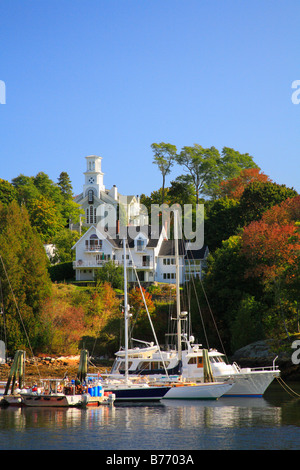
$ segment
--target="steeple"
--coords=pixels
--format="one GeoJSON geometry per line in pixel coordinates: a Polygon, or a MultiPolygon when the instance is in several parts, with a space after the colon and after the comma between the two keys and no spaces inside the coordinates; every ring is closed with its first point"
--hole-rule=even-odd
{"type": "Polygon", "coordinates": [[[87,165],[84,173],[85,177],[85,183],[83,186],[83,197],[87,196],[91,189],[96,197],[100,198],[100,192],[105,190],[105,187],[103,183],[103,178],[104,174],[101,170],[101,163],[102,157],[101,157],[95,155],[85,156],[87,165]]]}

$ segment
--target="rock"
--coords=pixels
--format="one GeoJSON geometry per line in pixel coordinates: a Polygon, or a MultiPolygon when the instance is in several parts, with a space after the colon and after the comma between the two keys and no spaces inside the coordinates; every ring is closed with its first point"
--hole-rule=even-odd
{"type": "Polygon", "coordinates": [[[250,360],[256,359],[261,360],[259,359],[269,360],[273,361],[278,354],[272,350],[272,341],[265,340],[261,340],[250,344],[236,351],[232,357],[232,361],[238,361],[242,359],[252,359],[250,360]]]}

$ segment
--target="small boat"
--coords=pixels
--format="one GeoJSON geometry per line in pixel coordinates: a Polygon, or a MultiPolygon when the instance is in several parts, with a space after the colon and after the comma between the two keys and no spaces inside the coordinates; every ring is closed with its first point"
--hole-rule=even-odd
{"type": "Polygon", "coordinates": [[[23,384],[23,379],[25,356],[25,351],[17,351],[10,372],[1,401],[1,405],[38,407],[82,407],[97,406],[107,404],[113,404],[115,396],[111,393],[105,393],[100,382],[90,378],[85,382],[86,368],[85,364],[87,356],[87,351],[83,350],[81,354],[81,359],[78,374],[75,380],[53,378],[39,379],[39,385],[35,384],[31,387],[25,387],[23,384]],[[79,378],[83,379],[80,382],[79,378]]]}
{"type": "Polygon", "coordinates": [[[96,376],[88,376],[87,371],[87,366],[88,354],[87,350],[82,350],[76,379],[70,381],[67,379],[41,379],[41,387],[34,386],[34,389],[22,391],[20,393],[23,405],[27,406],[46,407],[81,407],[98,406],[104,404],[113,404],[115,398],[112,393],[104,393],[102,385],[96,376]]]}
{"type": "Polygon", "coordinates": [[[89,397],[88,393],[77,393],[75,385],[71,384],[64,384],[62,379],[41,379],[41,387],[36,386],[26,390],[21,390],[20,394],[23,406],[38,407],[79,407],[88,405],[89,397]]]}

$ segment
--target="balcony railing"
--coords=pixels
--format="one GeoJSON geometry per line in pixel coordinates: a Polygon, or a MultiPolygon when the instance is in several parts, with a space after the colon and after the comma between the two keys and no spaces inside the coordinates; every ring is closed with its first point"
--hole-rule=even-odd
{"type": "Polygon", "coordinates": [[[91,252],[90,251],[94,252],[96,251],[98,252],[103,250],[102,245],[103,244],[99,245],[101,244],[97,245],[85,245],[85,251],[91,252]]]}
{"type": "MultiPolygon", "coordinates": [[[[112,262],[117,266],[123,266],[124,264],[123,259],[122,261],[116,260],[104,260],[100,259],[102,260],[88,260],[90,261],[83,260],[79,260],[73,261],[73,268],[99,267],[103,266],[110,261],[111,262],[112,262]]],[[[127,267],[133,268],[134,267],[137,269],[153,269],[153,262],[145,262],[137,263],[133,264],[131,260],[127,260],[127,267]]]]}

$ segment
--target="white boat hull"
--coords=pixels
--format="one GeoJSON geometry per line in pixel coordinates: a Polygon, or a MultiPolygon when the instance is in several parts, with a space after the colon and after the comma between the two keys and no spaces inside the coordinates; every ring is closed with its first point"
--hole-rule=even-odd
{"type": "MultiPolygon", "coordinates": [[[[275,378],[280,376],[280,371],[273,370],[275,371],[253,371],[250,373],[245,373],[241,372],[230,377],[235,381],[233,387],[224,394],[224,397],[262,397],[266,390],[275,378]]],[[[224,380],[224,376],[222,379],[224,380]]]]}
{"type": "Polygon", "coordinates": [[[11,394],[13,395],[2,395],[2,398],[0,403],[5,406],[9,405],[10,406],[18,406],[22,405],[22,399],[20,395],[15,395],[11,394]]]}
{"type": "Polygon", "coordinates": [[[65,394],[57,395],[33,395],[35,394],[30,395],[22,395],[22,403],[24,406],[35,407],[70,407],[75,406],[73,407],[83,406],[87,405],[88,397],[84,395],[63,395],[65,394]]]}
{"type": "MultiPolygon", "coordinates": [[[[280,370],[275,366],[251,369],[238,367],[236,363],[228,364],[224,361],[224,355],[212,349],[209,354],[214,379],[219,382],[224,382],[231,379],[235,384],[223,395],[233,397],[262,397],[266,390],[275,378],[280,376],[280,370]]],[[[144,353],[143,348],[139,349],[135,348],[129,356],[131,363],[129,373],[133,375],[143,375],[153,379],[159,380],[166,375],[166,371],[161,368],[161,370],[151,370],[146,364],[153,364],[154,362],[161,363],[161,355],[168,365],[168,375],[172,381],[173,372],[178,361],[176,352],[148,352],[144,353]],[[140,366],[143,365],[144,369],[140,366]]],[[[202,348],[196,345],[183,352],[183,359],[182,378],[190,382],[203,383],[203,367],[199,367],[197,363],[198,357],[202,358],[202,348]]],[[[123,352],[121,351],[117,354],[117,358],[112,373],[116,377],[122,376],[118,367],[123,361],[123,352]]]]}
{"type": "Polygon", "coordinates": [[[180,385],[172,386],[171,388],[164,397],[164,399],[181,399],[208,400],[217,400],[226,393],[229,393],[233,386],[233,383],[220,383],[217,382],[213,383],[207,383],[191,385],[180,385]]]}

